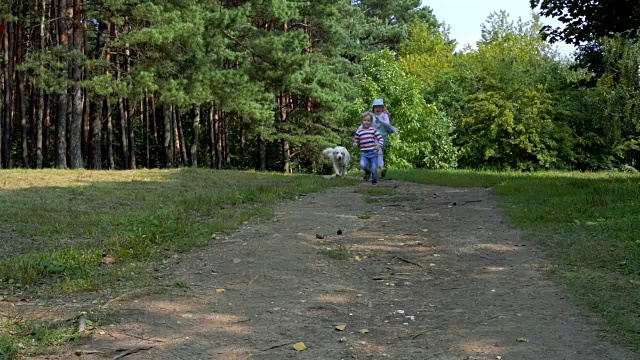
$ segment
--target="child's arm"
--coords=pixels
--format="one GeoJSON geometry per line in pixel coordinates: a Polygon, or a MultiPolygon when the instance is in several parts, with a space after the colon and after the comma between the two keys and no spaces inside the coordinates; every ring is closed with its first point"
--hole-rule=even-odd
{"type": "Polygon", "coordinates": [[[380,150],[382,146],[382,137],[380,133],[376,130],[375,129],[374,135],[376,142],[376,150],[380,150]]]}
{"type": "Polygon", "coordinates": [[[390,116],[386,113],[381,113],[378,118],[378,120],[385,128],[387,132],[387,133],[392,134],[390,133],[395,133],[399,130],[392,126],[389,117],[390,116]]]}
{"type": "Polygon", "coordinates": [[[353,145],[354,147],[358,147],[360,142],[360,126],[356,131],[354,136],[353,145]]]}

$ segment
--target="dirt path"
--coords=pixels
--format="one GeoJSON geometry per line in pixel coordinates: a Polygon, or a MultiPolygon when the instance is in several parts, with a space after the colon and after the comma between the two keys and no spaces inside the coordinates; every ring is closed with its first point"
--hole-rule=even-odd
{"type": "Polygon", "coordinates": [[[117,325],[105,328],[80,349],[99,350],[104,354],[82,355],[82,359],[114,358],[118,348],[153,347],[128,355],[126,359],[378,359],[595,359],[638,359],[623,349],[599,340],[595,326],[586,321],[563,289],[546,280],[541,267],[546,263],[539,249],[521,238],[519,233],[504,222],[497,210],[494,198],[488,189],[458,189],[386,181],[375,189],[386,195],[366,195],[372,185],[334,189],[322,194],[309,195],[280,206],[274,220],[263,224],[247,226],[226,239],[219,239],[210,247],[184,256],[170,270],[185,281],[186,289],[167,289],[164,294],[149,295],[116,305],[117,325]],[[327,255],[344,255],[344,251],[321,252],[322,248],[337,248],[340,244],[351,250],[350,260],[334,260],[327,255]],[[293,351],[291,343],[303,341],[309,349],[301,352],[293,351]],[[335,329],[338,324],[347,324],[344,333],[335,329]],[[316,234],[327,235],[320,240],[316,234]]]}

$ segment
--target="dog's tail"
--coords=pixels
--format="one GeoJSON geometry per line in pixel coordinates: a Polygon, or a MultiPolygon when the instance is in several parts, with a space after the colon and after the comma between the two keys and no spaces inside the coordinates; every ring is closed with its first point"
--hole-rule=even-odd
{"type": "Polygon", "coordinates": [[[330,157],[332,152],[333,152],[333,148],[327,148],[322,151],[322,152],[325,156],[330,157]]]}

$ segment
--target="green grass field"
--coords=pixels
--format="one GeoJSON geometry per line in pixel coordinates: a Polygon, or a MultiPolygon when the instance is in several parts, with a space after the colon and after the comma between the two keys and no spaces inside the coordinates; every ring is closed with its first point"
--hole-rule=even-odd
{"type": "Polygon", "coordinates": [[[271,216],[270,204],[299,194],[319,191],[335,185],[344,185],[354,181],[308,176],[290,176],[231,171],[188,170],[147,170],[131,172],[59,171],[52,170],[36,171],[3,171],[0,176],[0,228],[8,239],[0,247],[0,288],[15,290],[34,287],[59,293],[96,290],[115,286],[126,281],[143,281],[147,263],[208,243],[214,233],[229,232],[251,218],[271,216]],[[112,260],[119,266],[110,266],[112,260]],[[133,272],[135,277],[126,276],[133,272]]]}
{"type": "MultiPolygon", "coordinates": [[[[136,286],[153,284],[153,265],[177,253],[209,244],[250,219],[269,218],[276,202],[335,186],[354,184],[356,180],[305,176],[292,176],[245,172],[182,169],[178,170],[145,170],[129,172],[96,171],[18,170],[0,171],[0,230],[5,238],[0,244],[0,299],[14,300],[23,291],[37,296],[105,290],[114,294],[136,286]]],[[[5,314],[5,321],[0,321],[0,359],[16,359],[23,355],[34,354],[78,337],[76,323],[53,324],[32,321],[17,314],[5,314]]]]}
{"type": "Polygon", "coordinates": [[[573,294],[584,304],[607,321],[613,337],[636,351],[640,351],[640,174],[542,172],[538,173],[502,173],[459,171],[417,171],[390,171],[389,178],[428,184],[467,187],[492,187],[505,214],[532,239],[542,244],[556,265],[553,273],[557,280],[565,283],[573,294]]]}

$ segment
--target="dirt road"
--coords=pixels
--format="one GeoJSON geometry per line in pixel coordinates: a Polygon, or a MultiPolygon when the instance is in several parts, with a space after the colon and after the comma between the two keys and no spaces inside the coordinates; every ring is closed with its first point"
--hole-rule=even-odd
{"type": "Polygon", "coordinates": [[[185,288],[171,288],[113,305],[117,324],[98,330],[92,341],[75,349],[102,353],[80,356],[84,359],[111,359],[127,350],[138,351],[125,356],[126,360],[141,359],[442,359],[581,359],[638,359],[620,347],[600,339],[595,322],[578,309],[565,290],[549,281],[544,274],[545,259],[539,248],[526,240],[502,218],[489,189],[458,189],[389,181],[375,187],[365,183],[355,188],[337,188],[321,194],[311,195],[280,205],[273,221],[246,226],[228,238],[218,238],[208,247],[183,256],[164,272],[175,276],[185,288]],[[303,341],[308,350],[296,352],[291,345],[303,341]],[[336,325],[346,325],[344,331],[336,330],[336,325]]]}

